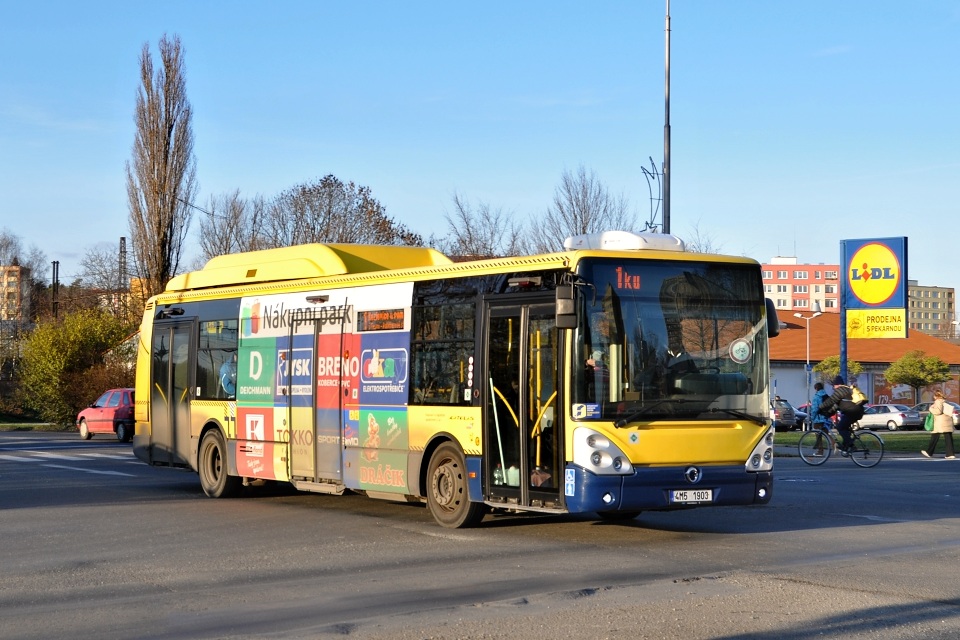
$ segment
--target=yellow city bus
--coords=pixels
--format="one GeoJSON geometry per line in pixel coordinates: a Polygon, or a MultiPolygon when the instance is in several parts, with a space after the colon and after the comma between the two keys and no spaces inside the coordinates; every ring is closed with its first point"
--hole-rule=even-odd
{"type": "Polygon", "coordinates": [[[146,305],[138,349],[134,451],[145,463],[196,470],[205,494],[225,498],[264,481],[286,482],[301,490],[331,494],[352,492],[389,500],[425,502],[438,523],[447,527],[476,526],[490,509],[552,513],[594,513],[604,519],[628,519],[644,511],[723,505],[766,504],[772,496],[773,429],[770,423],[768,340],[779,328],[769,300],[764,299],[760,265],[751,259],[691,253],[671,235],[609,232],[569,238],[562,253],[458,262],[428,248],[339,244],[314,244],[219,256],[201,270],[178,276],[146,305]]]}

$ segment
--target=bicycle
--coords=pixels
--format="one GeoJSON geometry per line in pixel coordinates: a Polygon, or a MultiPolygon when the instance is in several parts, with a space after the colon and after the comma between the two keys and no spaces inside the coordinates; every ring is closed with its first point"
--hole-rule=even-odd
{"type": "MultiPolygon", "coordinates": [[[[836,437],[827,429],[816,428],[805,432],[798,440],[798,452],[801,458],[805,463],[815,466],[823,465],[831,456],[835,450],[839,450],[836,437]]],[[[851,433],[853,444],[849,451],[841,451],[841,455],[850,458],[856,465],[866,468],[876,466],[882,460],[884,453],[884,444],[882,438],[874,432],[867,430],[856,430],[851,433]]]]}

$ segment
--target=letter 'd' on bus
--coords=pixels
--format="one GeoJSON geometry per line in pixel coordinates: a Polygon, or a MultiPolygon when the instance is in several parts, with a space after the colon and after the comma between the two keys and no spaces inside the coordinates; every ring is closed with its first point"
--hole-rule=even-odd
{"type": "Polygon", "coordinates": [[[249,375],[252,380],[259,380],[262,373],[263,366],[262,363],[262,355],[256,351],[250,353],[250,360],[249,375]]]}

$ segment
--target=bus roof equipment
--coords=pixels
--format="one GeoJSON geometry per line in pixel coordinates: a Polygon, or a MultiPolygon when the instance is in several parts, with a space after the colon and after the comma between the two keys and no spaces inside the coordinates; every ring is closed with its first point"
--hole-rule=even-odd
{"type": "Polygon", "coordinates": [[[650,233],[636,233],[615,230],[606,232],[571,236],[566,239],[563,244],[564,248],[568,250],[646,250],[685,251],[685,246],[683,240],[676,236],[668,234],[650,233]]]}

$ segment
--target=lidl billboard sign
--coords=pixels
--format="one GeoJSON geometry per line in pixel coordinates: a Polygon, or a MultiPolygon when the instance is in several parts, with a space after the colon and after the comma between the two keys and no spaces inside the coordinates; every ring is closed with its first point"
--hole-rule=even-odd
{"type": "Polygon", "coordinates": [[[843,262],[841,266],[844,273],[841,301],[846,314],[846,335],[850,338],[904,338],[907,334],[907,316],[906,312],[907,294],[907,237],[841,241],[843,262]]]}

